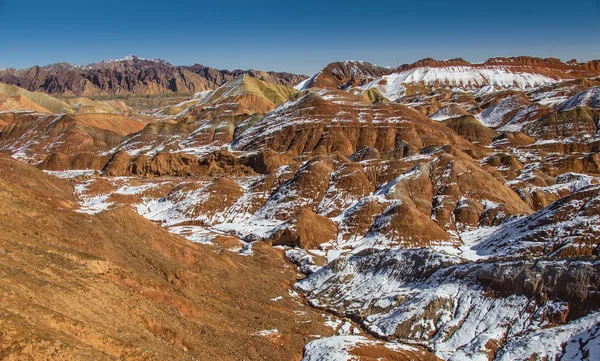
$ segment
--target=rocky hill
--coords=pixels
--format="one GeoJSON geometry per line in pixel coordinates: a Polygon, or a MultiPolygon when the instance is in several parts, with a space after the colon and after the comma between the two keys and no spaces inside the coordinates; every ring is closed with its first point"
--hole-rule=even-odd
{"type": "Polygon", "coordinates": [[[343,62],[338,62],[330,63],[318,73],[308,79],[297,85],[296,89],[303,90],[308,89],[313,87],[318,88],[345,89],[352,87],[363,85],[372,80],[391,73],[393,69],[389,67],[384,67],[361,61],[347,61],[343,62]]]}

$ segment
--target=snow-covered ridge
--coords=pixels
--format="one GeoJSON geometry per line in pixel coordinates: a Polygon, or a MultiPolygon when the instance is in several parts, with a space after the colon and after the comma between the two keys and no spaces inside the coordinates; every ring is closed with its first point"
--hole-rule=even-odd
{"type": "Polygon", "coordinates": [[[476,116],[479,121],[483,124],[488,127],[498,127],[502,125],[506,117],[517,110],[528,105],[526,101],[522,98],[518,96],[512,96],[501,100],[499,103],[493,106],[486,109],[481,113],[476,116]]]}
{"type": "Polygon", "coordinates": [[[98,63],[104,64],[105,63],[112,63],[130,61],[147,61],[161,63],[168,63],[165,61],[160,59],[152,58],[144,58],[136,56],[132,54],[130,54],[126,56],[118,59],[108,59],[102,60],[98,63]]]}
{"type": "MultiPolygon", "coordinates": [[[[65,68],[87,70],[93,69],[95,65],[103,65],[128,61],[145,61],[158,63],[166,65],[170,63],[160,59],[150,58],[143,58],[130,54],[126,56],[118,59],[106,59],[96,62],[85,65],[74,64],[66,62],[60,62],[47,65],[42,67],[44,69],[50,72],[60,67],[65,68]]],[[[7,69],[0,69],[1,72],[7,69]]]]}
{"type": "MultiPolygon", "coordinates": [[[[354,79],[362,82],[371,80],[392,72],[393,68],[388,66],[384,67],[376,64],[358,60],[347,60],[343,62],[337,62],[331,63],[314,75],[295,86],[295,89],[300,90],[306,90],[312,87],[316,80],[322,77],[335,79],[328,79],[333,81],[335,84],[336,80],[347,79],[354,79]]],[[[344,89],[350,85],[338,84],[344,89]]]]}
{"type": "Polygon", "coordinates": [[[553,203],[547,207],[531,215],[504,223],[488,236],[480,237],[479,244],[471,248],[480,255],[487,256],[500,256],[507,257],[525,254],[538,256],[547,254],[553,256],[572,249],[584,253],[586,249],[595,248],[593,241],[600,234],[599,217],[596,206],[600,201],[600,187],[596,184],[585,186],[594,180],[588,177],[581,177],[579,181],[574,181],[573,188],[584,187],[575,192],[553,203]]]}
{"type": "Polygon", "coordinates": [[[453,103],[443,107],[430,116],[431,119],[438,121],[443,121],[448,119],[460,117],[465,115],[469,115],[469,113],[459,105],[453,103]]]}
{"type": "Polygon", "coordinates": [[[423,85],[429,87],[439,87],[460,88],[468,90],[476,90],[486,86],[503,89],[519,89],[524,90],[547,84],[556,83],[555,79],[541,74],[522,72],[514,72],[504,66],[481,68],[466,66],[450,66],[446,67],[418,67],[384,76],[366,85],[361,89],[365,90],[376,88],[389,99],[395,100],[403,95],[403,84],[423,85]]]}
{"type": "Polygon", "coordinates": [[[91,65],[85,65],[73,64],[65,62],[58,62],[60,63],[56,63],[44,66],[43,69],[49,72],[51,72],[54,70],[62,68],[87,70],[91,69],[91,65]]]}
{"type": "Polygon", "coordinates": [[[321,73],[322,72],[319,72],[317,73],[311,77],[302,81],[293,88],[297,90],[300,91],[308,89],[312,83],[321,73]]]}
{"type": "Polygon", "coordinates": [[[570,110],[579,106],[586,106],[594,108],[600,108],[600,86],[596,86],[585,90],[578,93],[560,105],[559,110],[564,111],[570,110]]]}

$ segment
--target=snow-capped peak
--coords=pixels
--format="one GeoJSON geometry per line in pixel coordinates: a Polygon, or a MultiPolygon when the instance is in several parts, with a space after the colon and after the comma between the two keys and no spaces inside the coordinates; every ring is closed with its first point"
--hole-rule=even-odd
{"type": "Polygon", "coordinates": [[[106,59],[99,62],[102,63],[113,63],[129,61],[146,61],[162,63],[167,63],[163,60],[154,58],[144,58],[131,54],[130,54],[118,59],[106,59]]]}

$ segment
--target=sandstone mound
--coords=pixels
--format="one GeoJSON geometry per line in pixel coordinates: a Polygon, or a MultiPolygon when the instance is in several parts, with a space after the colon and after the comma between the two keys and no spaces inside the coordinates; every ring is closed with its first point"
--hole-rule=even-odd
{"type": "Polygon", "coordinates": [[[318,208],[318,213],[330,217],[334,217],[340,214],[347,208],[362,198],[367,196],[374,192],[375,188],[365,173],[361,165],[354,163],[347,163],[338,166],[336,170],[331,175],[329,181],[330,185],[325,195],[321,201],[318,208]]]}
{"type": "Polygon", "coordinates": [[[388,100],[385,96],[380,93],[377,89],[372,88],[362,92],[362,97],[366,99],[370,102],[372,103],[383,102],[387,102],[388,100]]]}
{"type": "Polygon", "coordinates": [[[487,145],[490,144],[497,134],[496,131],[485,126],[477,119],[473,116],[467,115],[456,117],[443,121],[443,124],[456,132],[457,134],[474,143],[487,145]]]}
{"type": "Polygon", "coordinates": [[[49,110],[37,104],[25,97],[21,95],[13,96],[7,96],[0,93],[0,112],[18,112],[29,111],[39,113],[51,113],[49,110]]]}
{"type": "Polygon", "coordinates": [[[559,139],[572,137],[577,139],[588,138],[594,136],[598,130],[598,119],[600,119],[600,111],[584,107],[580,107],[560,112],[554,112],[544,116],[535,121],[530,122],[523,126],[523,131],[527,134],[538,139],[559,139]]]}
{"type": "Polygon", "coordinates": [[[271,231],[268,236],[268,242],[274,245],[282,245],[307,249],[316,249],[322,244],[337,239],[337,227],[333,221],[326,217],[317,214],[306,208],[301,208],[299,212],[290,219],[271,231]]]}
{"type": "Polygon", "coordinates": [[[299,84],[296,88],[302,90],[313,88],[346,89],[358,86],[363,85],[374,79],[390,73],[392,69],[387,67],[383,67],[360,61],[347,61],[345,62],[335,62],[329,64],[317,74],[299,84]]]}
{"type": "MultiPolygon", "coordinates": [[[[357,202],[356,204],[346,210],[343,218],[339,226],[340,238],[342,242],[354,241],[365,236],[371,228],[378,216],[380,216],[385,210],[385,204],[374,197],[366,197],[357,202]]],[[[441,238],[446,239],[445,235],[441,238]]]]}
{"type": "Polygon", "coordinates": [[[297,91],[292,88],[272,83],[269,83],[247,75],[242,75],[237,78],[223,85],[209,95],[203,102],[205,104],[220,104],[230,102],[236,102],[243,104],[246,97],[254,98],[255,101],[259,98],[265,101],[261,104],[256,102],[252,106],[255,108],[249,108],[255,112],[264,113],[285,102],[297,91]]]}
{"type": "Polygon", "coordinates": [[[38,168],[41,169],[54,171],[69,170],[102,170],[110,158],[107,156],[103,156],[91,153],[66,154],[55,152],[45,158],[42,162],[38,164],[38,168]]]}
{"type": "Polygon", "coordinates": [[[283,166],[291,164],[292,160],[288,157],[282,154],[270,150],[259,152],[251,155],[247,157],[245,164],[254,170],[255,172],[263,174],[267,174],[283,166]]]}
{"type": "Polygon", "coordinates": [[[381,157],[380,153],[377,149],[370,147],[366,146],[359,149],[348,158],[354,162],[358,162],[366,160],[375,160],[380,158],[381,157]]]}
{"type": "Polygon", "coordinates": [[[25,98],[29,101],[28,104],[34,103],[38,107],[42,109],[47,109],[50,113],[58,114],[70,109],[70,105],[49,95],[39,92],[31,92],[13,85],[0,83],[0,94],[11,97],[21,97],[25,98]]]}
{"type": "Polygon", "coordinates": [[[434,113],[430,117],[431,119],[439,121],[443,121],[448,119],[471,115],[456,103],[452,103],[443,107],[434,113]]]}
{"type": "Polygon", "coordinates": [[[334,171],[334,166],[332,160],[325,157],[316,157],[310,161],[294,174],[292,178],[279,186],[275,192],[273,192],[267,201],[257,213],[258,216],[265,219],[274,219],[285,220],[297,213],[300,209],[305,207],[315,212],[321,201],[325,196],[329,185],[330,174],[334,171]]]}
{"type": "Polygon", "coordinates": [[[143,129],[145,125],[136,120],[123,115],[115,114],[109,114],[96,113],[92,114],[80,114],[76,117],[78,124],[89,126],[99,129],[108,130],[119,134],[123,136],[138,132],[143,129]]]}
{"type": "Polygon", "coordinates": [[[413,248],[426,247],[448,243],[452,237],[432,219],[427,214],[422,212],[413,206],[404,204],[400,202],[386,209],[381,215],[376,218],[366,238],[385,238],[385,241],[379,240],[387,245],[400,246],[404,248],[413,248]]]}
{"type": "Polygon", "coordinates": [[[502,132],[495,137],[494,140],[496,147],[516,147],[529,145],[534,144],[536,140],[524,133],[520,132],[502,132]]]}

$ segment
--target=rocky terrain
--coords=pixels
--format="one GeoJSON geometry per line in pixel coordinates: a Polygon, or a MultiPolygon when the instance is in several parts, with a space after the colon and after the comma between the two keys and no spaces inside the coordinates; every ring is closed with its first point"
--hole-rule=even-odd
{"type": "MultiPolygon", "coordinates": [[[[0,286],[9,293],[4,344],[14,345],[0,350],[7,358],[44,357],[58,351],[65,358],[129,358],[264,359],[343,360],[595,360],[600,349],[600,132],[600,63],[519,57],[490,59],[478,65],[459,59],[440,61],[426,59],[394,69],[357,61],[331,63],[309,79],[278,74],[232,72],[188,92],[196,94],[151,113],[140,113],[119,101],[57,98],[47,89],[0,86],[0,143],[5,214],[17,214],[16,222],[5,219],[4,261],[23,270],[20,281],[6,273],[0,286]],[[50,305],[33,296],[41,286],[48,293],[67,288],[50,305]],[[116,327],[99,313],[137,320],[116,327]],[[21,307],[44,309],[32,320],[21,307]],[[91,296],[100,298],[91,311],[82,309],[91,296]],[[98,333],[90,343],[76,327],[98,333]],[[27,295],[29,306],[17,303],[18,295],[27,295]],[[221,347],[214,346],[216,337],[228,339],[221,347]]],[[[132,67],[171,66],[158,61],[134,58],[71,70],[79,72],[123,72],[132,67]]],[[[111,85],[102,92],[122,92],[120,85],[111,85]]]]}

